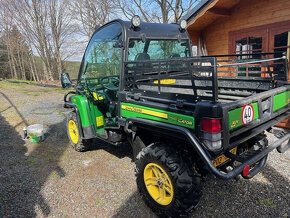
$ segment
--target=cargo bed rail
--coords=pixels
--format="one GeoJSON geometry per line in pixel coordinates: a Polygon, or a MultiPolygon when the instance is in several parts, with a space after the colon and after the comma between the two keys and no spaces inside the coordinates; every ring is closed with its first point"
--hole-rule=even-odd
{"type": "Polygon", "coordinates": [[[178,59],[156,60],[137,61],[125,62],[125,90],[134,93],[142,93],[143,96],[157,97],[176,101],[180,99],[191,103],[203,100],[216,102],[218,100],[217,81],[217,68],[215,67],[216,63],[216,58],[212,57],[204,57],[202,58],[186,58],[178,59]]]}
{"type": "Polygon", "coordinates": [[[125,80],[124,85],[124,89],[132,94],[138,94],[143,97],[166,99],[180,105],[187,103],[195,103],[200,101],[221,102],[231,102],[253,95],[253,94],[263,92],[277,87],[277,81],[287,81],[288,69],[288,63],[284,54],[280,53],[257,53],[253,54],[242,54],[228,55],[210,56],[186,58],[176,58],[164,60],[156,60],[130,61],[124,62],[124,74],[125,80]]]}

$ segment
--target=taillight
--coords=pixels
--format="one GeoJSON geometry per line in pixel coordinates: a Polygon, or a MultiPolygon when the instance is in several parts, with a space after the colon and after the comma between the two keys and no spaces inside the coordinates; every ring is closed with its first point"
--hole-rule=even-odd
{"type": "Polygon", "coordinates": [[[203,118],[202,123],[202,130],[206,132],[212,133],[216,133],[221,132],[221,119],[213,119],[203,118]]]}
{"type": "Polygon", "coordinates": [[[222,128],[221,123],[221,119],[217,119],[203,118],[201,122],[202,135],[203,141],[206,146],[209,150],[216,151],[221,149],[222,147],[221,134],[222,128]]]}

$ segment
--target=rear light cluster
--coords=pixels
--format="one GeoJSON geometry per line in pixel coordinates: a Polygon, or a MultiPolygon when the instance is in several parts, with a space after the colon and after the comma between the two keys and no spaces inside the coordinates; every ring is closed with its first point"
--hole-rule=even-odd
{"type": "Polygon", "coordinates": [[[202,135],[203,141],[207,148],[212,151],[217,151],[221,149],[222,147],[222,143],[221,138],[222,140],[221,133],[222,130],[221,125],[221,119],[215,119],[207,118],[203,118],[201,123],[202,131],[202,135]]]}

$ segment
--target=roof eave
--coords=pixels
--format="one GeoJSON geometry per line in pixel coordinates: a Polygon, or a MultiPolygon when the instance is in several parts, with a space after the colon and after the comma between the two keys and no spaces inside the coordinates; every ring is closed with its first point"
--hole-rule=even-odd
{"type": "Polygon", "coordinates": [[[188,22],[192,19],[205,8],[206,8],[206,6],[210,4],[213,0],[200,0],[200,2],[190,11],[185,15],[182,18],[182,19],[187,21],[188,22]]]}

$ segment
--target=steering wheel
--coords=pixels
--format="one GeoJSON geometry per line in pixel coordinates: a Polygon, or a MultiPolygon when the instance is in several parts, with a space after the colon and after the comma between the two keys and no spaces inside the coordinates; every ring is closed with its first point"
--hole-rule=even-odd
{"type": "Polygon", "coordinates": [[[99,81],[103,88],[104,87],[106,89],[113,91],[115,91],[119,90],[119,76],[107,76],[102,78],[101,77],[100,81],[99,81]]]}

